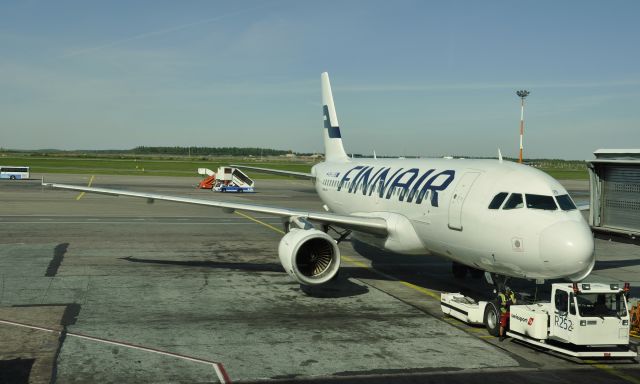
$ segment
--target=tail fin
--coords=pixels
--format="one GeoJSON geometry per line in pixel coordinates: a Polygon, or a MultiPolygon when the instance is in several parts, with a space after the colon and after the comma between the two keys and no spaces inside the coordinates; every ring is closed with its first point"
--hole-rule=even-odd
{"type": "Polygon", "coordinates": [[[322,89],[322,98],[324,121],[324,128],[323,133],[325,152],[325,157],[326,161],[348,161],[348,157],[344,149],[342,142],[340,130],[334,104],[332,94],[328,73],[324,71],[321,75],[322,89]]]}

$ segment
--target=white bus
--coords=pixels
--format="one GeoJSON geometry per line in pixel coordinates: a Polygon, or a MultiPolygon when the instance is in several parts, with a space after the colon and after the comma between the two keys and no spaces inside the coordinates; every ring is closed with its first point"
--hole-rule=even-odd
{"type": "Polygon", "coordinates": [[[29,179],[30,175],[29,171],[29,167],[23,166],[0,166],[0,179],[20,180],[21,179],[29,179]]]}

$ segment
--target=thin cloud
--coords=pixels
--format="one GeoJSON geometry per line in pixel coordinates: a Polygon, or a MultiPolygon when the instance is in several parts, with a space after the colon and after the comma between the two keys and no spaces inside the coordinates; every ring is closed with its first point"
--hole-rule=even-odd
{"type": "Polygon", "coordinates": [[[181,25],[160,30],[143,33],[116,40],[103,44],[70,52],[62,55],[58,58],[69,58],[106,49],[133,41],[167,34],[195,27],[201,25],[244,14],[271,7],[274,5],[264,5],[229,13],[181,25]]]}
{"type": "Polygon", "coordinates": [[[436,91],[480,90],[499,89],[513,89],[523,87],[523,83],[526,87],[537,88],[596,88],[626,86],[636,86],[640,85],[640,80],[634,79],[629,80],[617,80],[602,82],[564,83],[537,83],[533,82],[529,83],[525,81],[517,83],[481,83],[418,85],[389,84],[335,87],[336,90],[348,92],[413,92],[436,91]]]}

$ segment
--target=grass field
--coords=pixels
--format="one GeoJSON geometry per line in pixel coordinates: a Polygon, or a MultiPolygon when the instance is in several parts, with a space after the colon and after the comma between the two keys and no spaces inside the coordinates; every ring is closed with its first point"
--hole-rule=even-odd
{"type": "MultiPolygon", "coordinates": [[[[92,174],[166,176],[197,176],[197,168],[209,168],[215,172],[219,166],[238,163],[256,166],[302,172],[308,172],[313,164],[296,161],[277,160],[261,162],[257,161],[248,162],[238,158],[215,158],[215,160],[191,160],[187,159],[181,160],[145,159],[141,160],[131,159],[104,158],[94,159],[58,157],[37,157],[26,156],[22,157],[0,157],[0,165],[30,166],[32,174],[47,173],[92,174]]],[[[249,173],[250,177],[257,179],[272,178],[278,178],[278,176],[259,173],[249,173]]]]}
{"type": "MultiPolygon", "coordinates": [[[[32,174],[49,173],[90,174],[173,176],[197,176],[197,169],[201,167],[210,169],[215,172],[219,166],[239,163],[253,166],[301,172],[309,172],[313,163],[296,160],[274,158],[264,161],[242,158],[215,158],[211,160],[193,159],[136,159],[102,158],[39,157],[25,156],[0,157],[0,165],[30,166],[32,174]]],[[[557,179],[566,180],[575,180],[588,179],[587,169],[543,168],[541,169],[557,179]]],[[[254,179],[280,178],[278,176],[260,173],[247,172],[254,179]]]]}

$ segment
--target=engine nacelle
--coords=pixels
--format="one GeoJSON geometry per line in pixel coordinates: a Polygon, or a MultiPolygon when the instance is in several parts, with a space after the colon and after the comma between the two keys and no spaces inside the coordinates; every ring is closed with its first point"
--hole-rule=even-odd
{"type": "Polygon", "coordinates": [[[298,282],[305,285],[319,285],[327,282],[333,278],[338,271],[340,264],[340,252],[336,242],[332,237],[325,233],[316,229],[305,230],[301,229],[293,228],[281,240],[279,246],[279,258],[282,265],[287,273],[298,282]]]}

